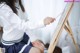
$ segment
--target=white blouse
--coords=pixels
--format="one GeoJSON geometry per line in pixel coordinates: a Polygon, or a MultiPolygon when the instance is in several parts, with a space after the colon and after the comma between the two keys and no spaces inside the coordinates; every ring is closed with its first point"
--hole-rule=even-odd
{"type": "Polygon", "coordinates": [[[0,24],[3,28],[3,34],[2,39],[2,43],[6,45],[6,43],[9,43],[11,45],[22,40],[23,35],[25,31],[35,29],[40,28],[45,26],[43,22],[37,22],[37,24],[33,24],[29,21],[26,21],[19,18],[20,17],[16,15],[9,6],[4,3],[0,4],[0,24]]]}

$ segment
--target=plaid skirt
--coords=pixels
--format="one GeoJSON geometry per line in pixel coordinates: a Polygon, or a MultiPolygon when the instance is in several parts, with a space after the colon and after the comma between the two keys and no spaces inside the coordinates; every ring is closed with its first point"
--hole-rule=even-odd
{"type": "Polygon", "coordinates": [[[5,48],[5,53],[29,53],[29,52],[31,48],[32,46],[33,48],[32,42],[31,44],[30,39],[26,33],[24,33],[23,40],[19,42],[12,45],[6,45],[0,44],[1,49],[2,48],[5,48]]]}

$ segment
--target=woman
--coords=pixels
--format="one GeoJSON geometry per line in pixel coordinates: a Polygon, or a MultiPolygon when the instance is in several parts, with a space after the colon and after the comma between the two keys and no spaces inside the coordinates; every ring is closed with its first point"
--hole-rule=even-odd
{"type": "Polygon", "coordinates": [[[3,28],[3,33],[1,41],[1,45],[0,46],[3,48],[5,48],[5,53],[43,53],[43,52],[42,48],[45,47],[41,44],[37,44],[39,43],[36,41],[37,43],[32,43],[34,44],[31,43],[29,38],[27,34],[26,35],[25,31],[29,30],[43,27],[53,22],[55,19],[49,17],[45,18],[43,22],[38,22],[38,24],[32,24],[31,22],[27,21],[21,20],[18,15],[18,11],[19,7],[18,9],[16,5],[18,3],[23,13],[24,11],[25,13],[25,10],[21,2],[21,0],[0,0],[0,24],[3,28]]]}

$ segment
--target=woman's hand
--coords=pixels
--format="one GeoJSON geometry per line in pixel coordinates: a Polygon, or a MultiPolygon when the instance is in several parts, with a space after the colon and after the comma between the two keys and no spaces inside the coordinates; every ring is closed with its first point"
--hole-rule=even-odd
{"type": "Polygon", "coordinates": [[[46,17],[44,20],[44,24],[47,25],[48,25],[56,20],[55,19],[55,18],[50,17],[46,17]]]}

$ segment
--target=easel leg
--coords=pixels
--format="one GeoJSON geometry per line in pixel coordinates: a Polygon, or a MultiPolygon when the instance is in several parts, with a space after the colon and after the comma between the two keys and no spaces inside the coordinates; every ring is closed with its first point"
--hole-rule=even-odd
{"type": "Polygon", "coordinates": [[[56,45],[57,45],[59,39],[61,34],[64,27],[64,23],[61,28],[59,29],[61,30],[57,30],[55,34],[55,36],[53,40],[50,44],[48,51],[48,53],[53,53],[56,45]]]}
{"type": "Polygon", "coordinates": [[[74,38],[73,33],[68,21],[67,20],[67,24],[66,22],[64,29],[70,34],[70,38],[71,37],[76,48],[76,53],[79,53],[79,48],[74,38]]]}

